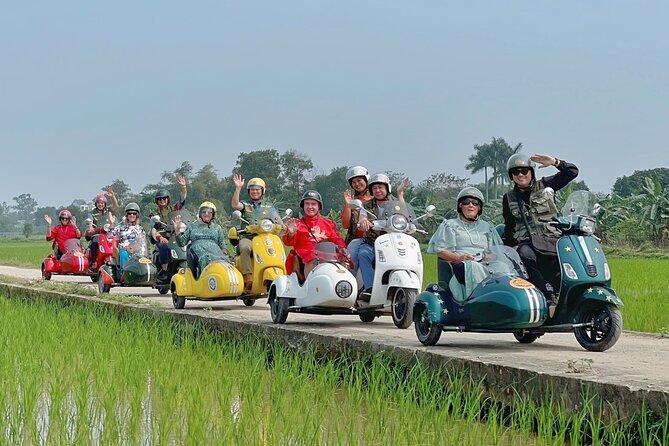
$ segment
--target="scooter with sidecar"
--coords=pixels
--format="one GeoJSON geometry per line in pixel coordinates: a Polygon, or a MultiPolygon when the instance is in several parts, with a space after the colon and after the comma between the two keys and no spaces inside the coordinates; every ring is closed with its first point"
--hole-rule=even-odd
{"type": "MultiPolygon", "coordinates": [[[[358,314],[358,310],[355,305],[357,296],[356,280],[349,269],[348,260],[338,253],[337,245],[328,241],[323,241],[316,244],[314,254],[317,264],[302,283],[298,278],[298,273],[294,272],[290,275],[280,275],[272,282],[268,297],[272,319],[274,323],[283,324],[286,320],[289,312],[330,315],[335,314],[358,314]]],[[[376,316],[372,313],[364,313],[371,314],[372,319],[376,316]]]]}
{"type": "MultiPolygon", "coordinates": [[[[233,219],[243,221],[247,226],[243,229],[231,228],[228,234],[231,244],[235,247],[236,255],[236,266],[238,270],[242,270],[242,263],[239,253],[238,242],[240,236],[251,235],[253,246],[253,258],[252,287],[250,291],[244,292],[243,299],[244,304],[248,306],[254,305],[255,301],[266,296],[272,283],[278,276],[286,274],[285,263],[286,259],[285,248],[279,235],[283,229],[283,221],[275,207],[263,205],[255,208],[247,220],[243,219],[241,212],[236,209],[233,213],[233,219]]],[[[283,218],[288,218],[292,213],[292,209],[287,209],[283,218]]]]}
{"type": "Polygon", "coordinates": [[[89,263],[82,247],[79,239],[71,238],[73,239],[66,240],[64,245],[65,251],[58,259],[55,253],[49,254],[43,261],[41,267],[42,276],[44,280],[50,280],[53,274],[72,275],[88,275],[87,271],[89,263]]]}
{"type": "Polygon", "coordinates": [[[562,233],[556,243],[560,270],[559,300],[553,317],[548,317],[545,298],[541,292],[524,278],[523,272],[516,265],[520,260],[515,252],[501,246],[497,258],[510,260],[514,267],[510,272],[500,272],[490,268],[490,276],[482,282],[462,301],[455,300],[449,286],[450,265],[445,262],[439,265],[439,281],[430,285],[418,296],[414,310],[415,328],[419,341],[425,345],[436,345],[443,331],[506,333],[513,333],[518,342],[530,344],[545,333],[558,332],[573,332],[579,344],[585,349],[591,351],[605,351],[614,346],[622,331],[622,318],[619,308],[623,303],[611,287],[611,274],[603,249],[594,235],[595,223],[594,216],[598,207],[594,202],[592,194],[586,191],[576,191],[568,198],[561,217],[555,218],[549,223],[562,233]]]}
{"type": "Polygon", "coordinates": [[[86,224],[91,223],[91,229],[86,231],[85,237],[89,241],[89,245],[86,249],[85,254],[88,260],[90,277],[92,282],[97,282],[99,269],[106,263],[113,259],[113,238],[109,238],[107,235],[110,229],[110,224],[105,224],[98,228],[94,223],[92,219],[86,218],[86,224]],[[97,255],[93,259],[93,252],[91,248],[91,243],[97,243],[97,255]]]}
{"type": "MultiPolygon", "coordinates": [[[[411,234],[424,231],[416,227],[416,223],[423,218],[435,215],[436,207],[430,204],[423,215],[416,217],[413,207],[408,203],[400,201],[389,201],[380,206],[379,215],[373,222],[372,229],[384,232],[374,241],[375,261],[373,288],[368,300],[363,300],[359,294],[356,304],[357,312],[363,322],[371,322],[378,316],[390,314],[396,327],[404,329],[413,323],[413,310],[416,297],[422,288],[423,272],[423,260],[419,242],[411,234]]],[[[352,200],[351,205],[357,209],[363,208],[360,200],[352,200]]],[[[358,289],[364,288],[360,275],[358,281],[358,289]]]]}
{"type": "MultiPolygon", "coordinates": [[[[151,217],[154,226],[163,238],[168,240],[167,245],[169,249],[170,257],[167,269],[167,279],[162,281],[157,278],[154,286],[160,294],[167,294],[170,290],[172,276],[178,272],[180,268],[184,268],[187,263],[186,247],[179,246],[174,235],[174,230],[172,222],[178,214],[181,216],[182,225],[189,225],[193,220],[193,216],[186,208],[169,212],[167,222],[162,222],[157,214],[151,217]]],[[[152,257],[152,261],[156,268],[160,268],[158,243],[162,243],[156,240],[152,257]]]]}
{"type": "Polygon", "coordinates": [[[112,286],[154,286],[156,275],[156,267],[148,256],[146,241],[146,235],[142,232],[134,241],[124,248],[119,248],[119,265],[112,260],[107,262],[99,268],[97,281],[99,293],[109,293],[112,286]]]}

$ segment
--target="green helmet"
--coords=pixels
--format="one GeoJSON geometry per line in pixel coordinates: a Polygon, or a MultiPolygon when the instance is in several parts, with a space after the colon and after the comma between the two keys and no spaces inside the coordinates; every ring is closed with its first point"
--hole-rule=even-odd
{"type": "Polygon", "coordinates": [[[314,190],[307,190],[303,195],[301,200],[300,202],[300,206],[303,210],[304,208],[304,201],[307,199],[311,199],[317,201],[319,204],[319,210],[323,208],[322,198],[320,193],[314,190]]]}
{"type": "Polygon", "coordinates": [[[461,201],[466,198],[472,198],[478,200],[480,204],[477,216],[478,215],[480,216],[482,212],[485,200],[483,194],[478,188],[474,187],[464,187],[459,193],[457,197],[457,205],[456,209],[458,213],[461,213],[460,206],[461,201]]]}
{"type": "Polygon", "coordinates": [[[140,211],[140,208],[138,204],[134,202],[131,202],[126,205],[124,210],[125,212],[126,213],[130,211],[134,211],[138,213],[139,215],[140,211]]]}
{"type": "Polygon", "coordinates": [[[525,167],[529,168],[532,174],[532,178],[535,179],[535,168],[536,164],[530,159],[530,156],[521,153],[517,153],[508,158],[507,165],[507,170],[509,178],[513,181],[512,173],[511,173],[513,169],[521,167],[525,167]]]}

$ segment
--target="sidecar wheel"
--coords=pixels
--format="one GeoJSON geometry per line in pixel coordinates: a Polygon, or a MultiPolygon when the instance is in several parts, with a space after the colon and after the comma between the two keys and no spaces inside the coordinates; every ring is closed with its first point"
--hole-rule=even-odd
{"type": "Polygon", "coordinates": [[[91,281],[95,283],[96,281],[97,283],[97,276],[95,275],[90,275],[90,277],[91,281]]]}
{"type": "Polygon", "coordinates": [[[50,280],[51,278],[51,273],[44,272],[46,268],[44,264],[41,265],[41,270],[42,276],[44,280],[50,280]]]}
{"type": "Polygon", "coordinates": [[[243,302],[245,306],[252,306],[255,304],[256,300],[257,299],[247,298],[243,298],[243,302]]]}
{"type": "Polygon", "coordinates": [[[365,323],[369,323],[373,322],[376,318],[377,317],[375,313],[371,312],[362,312],[364,313],[359,313],[359,317],[361,321],[365,323]]]}
{"type": "Polygon", "coordinates": [[[270,307],[272,319],[275,324],[282,324],[286,321],[288,314],[289,300],[286,298],[277,297],[274,290],[270,291],[270,307]]]}
{"type": "Polygon", "coordinates": [[[160,287],[162,288],[158,288],[158,290],[159,294],[163,295],[167,294],[169,290],[165,287],[160,287]]]}
{"type": "Polygon", "coordinates": [[[589,351],[594,351],[603,352],[614,346],[621,334],[622,330],[622,316],[619,309],[613,305],[597,301],[584,304],[579,311],[576,319],[576,323],[588,323],[592,326],[575,327],[574,333],[577,340],[582,347],[589,351]]]}
{"type": "Polygon", "coordinates": [[[98,292],[100,294],[110,293],[111,285],[107,284],[104,283],[102,273],[99,273],[97,278],[98,292]]]}
{"type": "Polygon", "coordinates": [[[513,333],[514,336],[516,340],[520,343],[524,344],[528,344],[532,343],[537,339],[539,338],[539,335],[528,332],[524,330],[518,330],[513,333]]]}
{"type": "Polygon", "coordinates": [[[433,324],[429,318],[427,307],[426,305],[420,305],[415,315],[416,319],[414,324],[416,333],[418,339],[423,345],[432,346],[437,344],[440,338],[442,331],[442,326],[437,324],[433,324]]]}
{"type": "Polygon", "coordinates": [[[409,327],[413,321],[413,308],[418,294],[416,290],[397,288],[394,293],[391,304],[393,321],[396,326],[401,329],[405,329],[409,327]]]}
{"type": "Polygon", "coordinates": [[[172,299],[173,305],[175,309],[182,309],[185,307],[185,303],[186,301],[185,296],[181,296],[177,294],[176,290],[175,290],[173,291],[172,292],[172,299]]]}

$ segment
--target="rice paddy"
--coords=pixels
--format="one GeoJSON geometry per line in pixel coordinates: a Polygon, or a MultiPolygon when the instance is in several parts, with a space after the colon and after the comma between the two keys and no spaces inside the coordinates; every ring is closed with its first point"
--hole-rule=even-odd
{"type": "Polygon", "coordinates": [[[200,326],[132,313],[120,315],[103,307],[70,305],[56,301],[6,299],[0,295],[0,312],[3,316],[0,339],[0,444],[246,444],[310,444],[463,444],[490,445],[625,444],[660,445],[669,436],[669,414],[657,419],[645,413],[631,420],[604,420],[600,409],[588,404],[578,411],[568,411],[548,395],[545,405],[536,405],[518,394],[510,406],[495,401],[480,383],[472,381],[466,373],[431,369],[421,364],[401,365],[382,355],[366,358],[347,356],[326,357],[310,350],[295,352],[274,341],[257,336],[235,338],[207,332],[200,326]]]}

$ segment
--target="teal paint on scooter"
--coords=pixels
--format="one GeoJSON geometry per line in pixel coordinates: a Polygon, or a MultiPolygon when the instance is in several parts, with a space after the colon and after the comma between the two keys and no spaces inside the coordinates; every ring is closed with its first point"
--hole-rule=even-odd
{"type": "MultiPolygon", "coordinates": [[[[435,345],[443,331],[511,332],[523,344],[531,343],[544,334],[551,332],[573,332],[580,345],[587,350],[600,352],[611,348],[617,341],[622,331],[622,317],[619,308],[624,303],[611,287],[611,273],[602,247],[594,236],[596,204],[588,191],[577,191],[567,199],[563,216],[548,222],[563,234],[556,243],[560,268],[559,299],[554,317],[548,318],[545,297],[516,270],[507,274],[493,273],[476,287],[464,301],[456,301],[447,286],[454,286],[450,278],[439,278],[438,284],[430,284],[425,292],[418,296],[414,313],[414,320],[417,337],[424,345],[435,345]]],[[[507,258],[512,259],[514,254],[509,254],[507,258]]]]}

